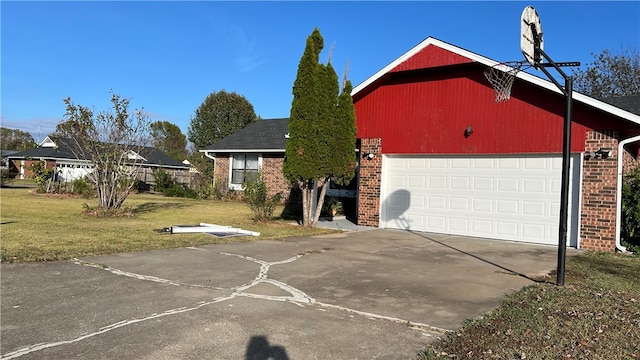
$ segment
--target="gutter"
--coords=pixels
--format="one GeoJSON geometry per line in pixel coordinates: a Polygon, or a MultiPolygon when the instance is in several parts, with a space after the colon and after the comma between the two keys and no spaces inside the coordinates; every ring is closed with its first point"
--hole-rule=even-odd
{"type": "Polygon", "coordinates": [[[615,245],[616,249],[622,252],[626,252],[626,247],[621,245],[621,236],[620,232],[621,228],[621,216],[622,192],[623,166],[624,146],[629,143],[640,141],[640,135],[632,137],[619,142],[618,147],[617,181],[616,208],[616,232],[615,245]]]}
{"type": "Polygon", "coordinates": [[[205,156],[206,157],[210,159],[215,161],[215,156],[211,156],[210,153],[211,152],[203,151],[202,151],[205,156]]]}

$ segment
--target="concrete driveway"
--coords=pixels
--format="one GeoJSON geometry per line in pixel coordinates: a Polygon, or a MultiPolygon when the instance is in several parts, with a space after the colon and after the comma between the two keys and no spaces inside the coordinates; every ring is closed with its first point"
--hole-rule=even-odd
{"type": "Polygon", "coordinates": [[[425,345],[449,331],[459,328],[466,319],[478,317],[498,305],[503,296],[532,283],[531,277],[549,272],[556,267],[556,247],[551,247],[424,233],[378,229],[280,241],[262,241],[83,258],[76,261],[26,264],[1,264],[1,359],[411,359],[425,345]]]}

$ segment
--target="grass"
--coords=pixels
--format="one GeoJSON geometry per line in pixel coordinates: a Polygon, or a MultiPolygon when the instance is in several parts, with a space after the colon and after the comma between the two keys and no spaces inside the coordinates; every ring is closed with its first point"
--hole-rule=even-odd
{"type": "Polygon", "coordinates": [[[143,251],[149,250],[262,239],[282,239],[295,236],[307,236],[334,232],[323,228],[307,229],[285,220],[279,219],[265,223],[256,223],[251,220],[252,214],[244,203],[171,198],[153,194],[132,194],[125,203],[134,213],[134,217],[98,218],[82,215],[83,204],[92,202],[85,199],[34,194],[32,189],[21,187],[0,189],[0,250],[2,262],[20,262],[64,260],[82,256],[143,251]],[[220,238],[205,234],[169,234],[158,231],[173,225],[196,224],[202,222],[233,226],[261,233],[260,237],[242,237],[220,238]]]}
{"type": "Polygon", "coordinates": [[[529,286],[506,298],[500,306],[480,320],[471,321],[459,331],[451,334],[417,355],[417,359],[596,359],[618,360],[640,359],[640,257],[620,254],[600,253],[585,253],[568,259],[564,288],[545,283],[529,286]]]}

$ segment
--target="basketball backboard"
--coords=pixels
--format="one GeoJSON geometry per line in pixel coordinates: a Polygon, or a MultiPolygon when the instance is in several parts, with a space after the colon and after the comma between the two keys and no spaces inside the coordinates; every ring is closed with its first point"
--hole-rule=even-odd
{"type": "Polygon", "coordinates": [[[521,17],[521,50],[526,59],[531,65],[535,67],[542,62],[542,58],[540,54],[536,49],[536,45],[541,50],[543,50],[543,36],[540,19],[536,10],[531,6],[527,6],[523,11],[521,17]]]}

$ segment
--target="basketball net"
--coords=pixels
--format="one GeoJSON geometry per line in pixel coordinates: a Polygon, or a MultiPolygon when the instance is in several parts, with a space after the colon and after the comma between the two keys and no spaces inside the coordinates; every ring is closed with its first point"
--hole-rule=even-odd
{"type": "Polygon", "coordinates": [[[484,75],[493,87],[495,94],[495,102],[502,102],[510,99],[511,91],[517,73],[523,69],[523,65],[527,63],[524,61],[513,61],[507,62],[500,63],[488,68],[484,71],[484,75]]]}

